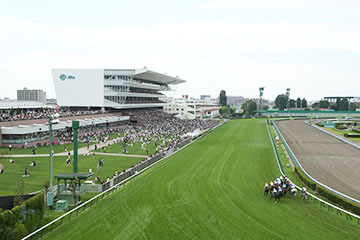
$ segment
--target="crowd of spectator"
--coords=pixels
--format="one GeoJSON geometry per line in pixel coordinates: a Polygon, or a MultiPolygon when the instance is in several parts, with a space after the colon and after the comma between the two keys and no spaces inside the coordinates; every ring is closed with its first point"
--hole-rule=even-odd
{"type": "MultiPolygon", "coordinates": [[[[48,119],[50,115],[54,114],[56,110],[52,109],[41,109],[36,111],[26,110],[28,111],[19,110],[15,109],[17,110],[13,110],[8,113],[4,113],[0,114],[0,122],[3,121],[14,121],[25,120],[44,119],[48,119]]],[[[65,110],[61,110],[57,113],[62,117],[80,116],[87,115],[91,115],[107,113],[107,112],[100,110],[81,110],[75,111],[65,110]]]]}

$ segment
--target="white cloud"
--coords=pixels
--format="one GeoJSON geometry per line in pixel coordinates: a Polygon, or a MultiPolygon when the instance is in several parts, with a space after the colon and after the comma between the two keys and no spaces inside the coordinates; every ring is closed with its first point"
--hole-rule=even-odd
{"type": "MultiPolygon", "coordinates": [[[[174,24],[162,24],[123,28],[79,28],[29,22],[13,17],[0,17],[0,29],[4,34],[0,34],[0,60],[1,78],[5,79],[10,76],[16,81],[7,84],[7,89],[0,92],[3,97],[13,91],[13,97],[20,83],[29,87],[35,86],[39,88],[43,85],[52,96],[54,92],[50,72],[51,68],[124,68],[148,66],[156,71],[166,72],[170,75],[179,75],[189,81],[178,89],[178,95],[185,93],[192,95],[209,93],[215,96],[222,89],[228,89],[229,94],[256,97],[258,86],[266,86],[267,97],[272,98],[288,87],[292,87],[296,94],[314,98],[325,81],[330,80],[334,81],[340,79],[345,70],[334,70],[332,65],[295,63],[290,63],[284,58],[279,62],[267,61],[263,59],[253,60],[246,58],[245,53],[269,56],[287,54],[296,54],[303,51],[349,51],[360,50],[360,30],[355,28],[345,28],[340,24],[329,23],[317,24],[273,23],[244,23],[213,21],[201,21],[181,22],[174,24]],[[308,88],[305,84],[314,84],[314,88],[308,88]],[[301,89],[298,94],[296,89],[301,89]]],[[[284,7],[299,8],[296,4],[290,4],[284,7]]],[[[229,4],[242,4],[235,1],[230,1],[229,4]]],[[[349,75],[352,81],[356,77],[349,75]]]]}

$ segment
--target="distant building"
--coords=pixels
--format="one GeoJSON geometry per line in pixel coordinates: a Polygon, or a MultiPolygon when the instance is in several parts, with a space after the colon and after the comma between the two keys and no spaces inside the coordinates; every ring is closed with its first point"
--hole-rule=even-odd
{"type": "Polygon", "coordinates": [[[27,88],[22,89],[24,90],[17,90],[17,100],[20,101],[27,101],[40,102],[45,103],[46,101],[46,92],[45,92],[42,90],[31,90],[27,88]]]}
{"type": "Polygon", "coordinates": [[[244,97],[240,96],[227,96],[227,104],[229,104],[231,106],[240,106],[247,100],[244,97]]]}
{"type": "Polygon", "coordinates": [[[210,102],[211,100],[211,96],[209,95],[200,95],[200,100],[210,102]]]}
{"type": "Polygon", "coordinates": [[[219,106],[220,105],[196,99],[187,100],[181,99],[174,99],[174,101],[164,106],[164,112],[171,114],[173,114],[177,117],[181,119],[199,119],[214,118],[218,116],[219,116],[219,106]]]}

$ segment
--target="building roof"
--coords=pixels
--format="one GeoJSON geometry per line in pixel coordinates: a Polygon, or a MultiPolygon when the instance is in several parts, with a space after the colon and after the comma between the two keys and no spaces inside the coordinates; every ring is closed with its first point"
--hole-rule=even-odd
{"type": "Polygon", "coordinates": [[[135,70],[134,78],[137,79],[146,80],[151,82],[155,82],[165,84],[178,84],[186,82],[186,81],[181,79],[178,77],[172,77],[165,74],[163,74],[152,71],[145,69],[137,69],[139,70],[135,70]]]}
{"type": "MultiPolygon", "coordinates": [[[[2,134],[27,134],[32,133],[45,132],[49,131],[49,125],[45,122],[46,123],[38,124],[34,123],[30,125],[20,125],[9,127],[4,127],[6,126],[1,127],[1,130],[2,134]]],[[[80,122],[80,126],[82,127],[89,126],[97,124],[112,123],[112,122],[127,121],[129,120],[129,116],[112,116],[100,117],[90,118],[88,115],[87,118],[83,118],[75,119],[80,122]]],[[[60,121],[56,124],[52,124],[53,130],[58,130],[62,129],[69,128],[72,126],[72,120],[61,121],[61,118],[60,121]]]]}
{"type": "Polygon", "coordinates": [[[86,179],[94,175],[94,173],[92,172],[89,172],[85,173],[66,173],[60,174],[55,176],[56,179],[76,179],[74,178],[82,179],[86,179]]]}
{"type": "Polygon", "coordinates": [[[33,109],[48,108],[52,108],[52,106],[49,106],[42,102],[31,101],[27,101],[9,100],[0,100],[0,109],[12,109],[10,108],[17,109],[17,108],[21,109],[25,108],[26,109],[33,109]]]}

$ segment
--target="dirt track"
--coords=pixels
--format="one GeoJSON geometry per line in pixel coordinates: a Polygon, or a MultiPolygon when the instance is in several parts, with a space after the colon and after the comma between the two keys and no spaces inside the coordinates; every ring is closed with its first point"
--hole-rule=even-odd
{"type": "Polygon", "coordinates": [[[342,193],[360,200],[360,151],[320,131],[305,124],[303,120],[290,120],[288,121],[280,121],[276,123],[283,136],[284,136],[288,144],[306,171],[314,178],[320,182],[342,193]]]}

